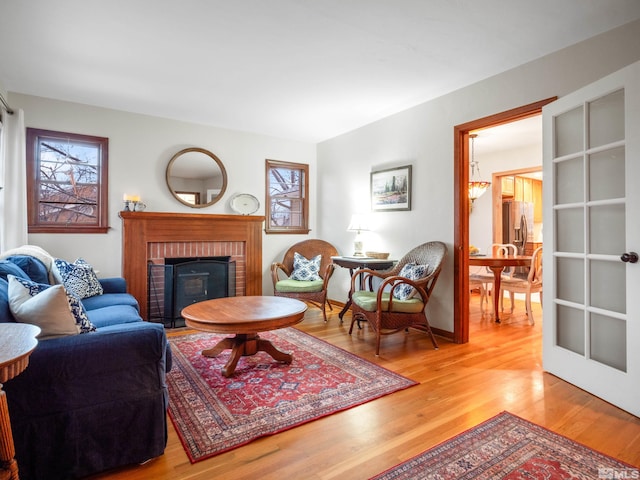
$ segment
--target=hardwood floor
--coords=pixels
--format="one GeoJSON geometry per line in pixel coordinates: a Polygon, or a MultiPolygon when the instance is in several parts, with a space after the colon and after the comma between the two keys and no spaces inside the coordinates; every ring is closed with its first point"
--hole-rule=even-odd
{"type": "Polygon", "coordinates": [[[145,464],[92,477],[96,479],[122,480],[149,479],[206,480],[222,478],[246,479],[259,477],[270,479],[366,479],[399,463],[505,410],[630,464],[640,466],[640,419],[542,371],[541,344],[541,315],[538,304],[534,304],[536,326],[528,326],[522,302],[517,302],[515,315],[502,315],[502,324],[496,324],[487,316],[480,316],[478,298],[471,299],[470,342],[461,346],[439,337],[440,350],[434,350],[427,336],[419,332],[400,333],[382,338],[381,357],[374,356],[375,338],[367,327],[348,336],[350,316],[346,315],[342,326],[337,316],[340,309],[335,307],[325,324],[318,309],[310,307],[303,322],[297,328],[417,381],[419,385],[269,437],[195,464],[190,463],[171,423],[167,448],[164,455],[145,464]]]}

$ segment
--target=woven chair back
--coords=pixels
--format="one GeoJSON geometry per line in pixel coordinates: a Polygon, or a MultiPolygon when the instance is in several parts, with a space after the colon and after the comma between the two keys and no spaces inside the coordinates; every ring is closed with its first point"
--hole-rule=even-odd
{"type": "Polygon", "coordinates": [[[331,256],[338,256],[338,250],[331,244],[323,240],[316,239],[312,239],[297,243],[290,247],[285,254],[282,263],[289,272],[293,272],[294,253],[297,252],[309,260],[320,254],[321,258],[320,276],[324,278],[324,273],[328,264],[332,263],[331,256]]]}
{"type": "MultiPolygon", "coordinates": [[[[433,286],[431,280],[437,278],[442,268],[443,262],[446,256],[447,250],[446,246],[443,242],[437,241],[430,241],[422,244],[414,248],[402,257],[392,269],[385,273],[385,277],[394,275],[398,275],[404,266],[409,263],[415,263],[420,265],[429,264],[429,275],[422,280],[426,285],[422,285],[428,292],[433,286]]],[[[418,281],[419,285],[422,282],[418,281]]]]}

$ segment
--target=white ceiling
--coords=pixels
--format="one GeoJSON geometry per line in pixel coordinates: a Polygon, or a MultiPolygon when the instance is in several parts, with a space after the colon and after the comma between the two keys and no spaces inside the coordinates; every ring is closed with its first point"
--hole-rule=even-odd
{"type": "Polygon", "coordinates": [[[0,82],[7,91],[41,96],[311,142],[322,141],[530,61],[640,17],[640,0],[267,0],[1,0],[0,5],[0,82]]]}
{"type": "Polygon", "coordinates": [[[474,139],[476,155],[480,156],[499,151],[505,151],[542,144],[542,115],[535,116],[489,128],[473,131],[478,136],[474,139]]]}

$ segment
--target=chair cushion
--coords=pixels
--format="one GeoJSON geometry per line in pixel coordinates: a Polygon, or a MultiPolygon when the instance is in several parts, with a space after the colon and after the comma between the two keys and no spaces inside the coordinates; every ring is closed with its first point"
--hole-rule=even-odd
{"type": "MultiPolygon", "coordinates": [[[[411,280],[417,280],[424,277],[428,274],[429,266],[427,265],[420,265],[413,263],[406,263],[400,271],[399,276],[407,278],[411,280]]],[[[408,284],[403,284],[395,289],[393,294],[395,299],[402,300],[410,300],[415,294],[417,290],[408,284]]]]}
{"type": "MultiPolygon", "coordinates": [[[[357,291],[353,293],[352,298],[353,303],[364,310],[372,312],[376,311],[377,293],[368,291],[357,291]]],[[[419,298],[413,298],[406,300],[400,300],[394,299],[392,303],[392,312],[407,313],[418,313],[422,311],[424,304],[419,298]]],[[[382,297],[382,307],[383,311],[389,311],[389,302],[390,294],[386,292],[383,292],[382,297]]]]}
{"type": "Polygon", "coordinates": [[[303,281],[309,281],[322,280],[319,274],[322,256],[318,255],[309,260],[305,257],[297,252],[294,252],[293,271],[289,279],[303,281]]]}
{"type": "Polygon", "coordinates": [[[291,278],[278,281],[275,286],[275,291],[282,293],[291,293],[320,292],[323,287],[323,281],[322,279],[310,281],[305,281],[293,280],[291,278]]]}

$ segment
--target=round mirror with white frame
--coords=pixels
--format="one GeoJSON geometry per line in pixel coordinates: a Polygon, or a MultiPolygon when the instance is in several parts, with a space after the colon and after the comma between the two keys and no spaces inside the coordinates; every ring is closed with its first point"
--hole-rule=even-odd
{"type": "Polygon", "coordinates": [[[173,196],[183,204],[195,208],[203,208],[214,204],[222,198],[227,186],[227,175],[224,165],[216,155],[205,149],[193,147],[181,150],[172,157],[166,169],[166,179],[167,185],[173,196]]]}

